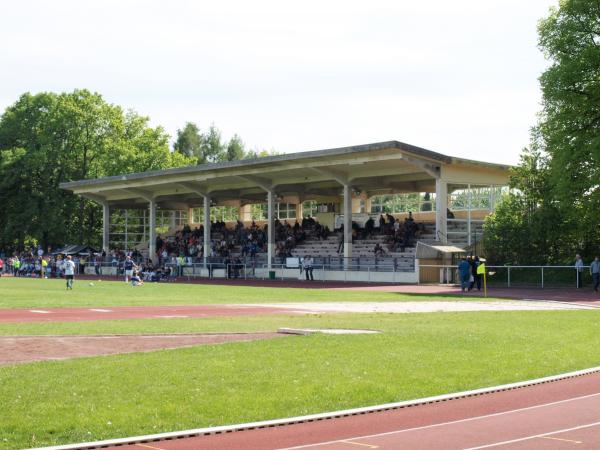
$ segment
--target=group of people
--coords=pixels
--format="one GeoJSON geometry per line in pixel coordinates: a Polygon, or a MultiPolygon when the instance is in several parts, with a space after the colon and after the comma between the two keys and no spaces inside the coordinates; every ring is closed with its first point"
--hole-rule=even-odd
{"type": "MultiPolygon", "coordinates": [[[[589,266],[589,272],[592,278],[593,288],[594,292],[598,292],[600,284],[600,259],[597,255],[589,266]]],[[[585,265],[582,258],[580,254],[576,254],[575,261],[575,267],[577,274],[577,288],[583,288],[584,270],[585,265]]]]}
{"type": "MultiPolygon", "coordinates": [[[[420,237],[425,228],[424,224],[416,222],[413,217],[411,211],[404,220],[399,219],[388,213],[380,215],[378,222],[378,228],[373,217],[369,217],[362,228],[355,222],[352,223],[352,239],[370,239],[377,231],[385,237],[385,244],[389,252],[404,252],[406,247],[414,246],[415,241],[420,237]]],[[[373,252],[375,257],[382,257],[386,255],[386,251],[381,244],[376,243],[373,252]]],[[[343,226],[339,228],[342,232],[338,244],[338,254],[343,250],[343,226]]]]}
{"type": "Polygon", "coordinates": [[[467,257],[462,257],[458,265],[458,271],[460,279],[461,291],[464,292],[468,292],[472,290],[476,287],[479,292],[481,289],[481,274],[478,274],[478,268],[481,263],[479,256],[465,256],[467,257]]]}

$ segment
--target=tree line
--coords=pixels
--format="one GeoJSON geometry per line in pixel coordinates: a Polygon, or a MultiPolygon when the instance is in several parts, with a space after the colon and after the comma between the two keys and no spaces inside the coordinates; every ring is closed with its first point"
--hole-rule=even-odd
{"type": "Polygon", "coordinates": [[[514,190],[485,224],[485,247],[488,257],[496,263],[527,264],[572,264],[576,253],[581,253],[587,261],[600,253],[600,3],[587,0],[564,0],[538,25],[539,47],[550,63],[539,79],[543,96],[542,108],[538,122],[532,129],[530,146],[522,152],[520,164],[513,170],[510,185],[514,190]]]}
{"type": "Polygon", "coordinates": [[[265,156],[270,152],[247,151],[238,135],[223,143],[219,130],[213,125],[203,134],[194,123],[187,123],[182,130],[178,130],[174,150],[169,148],[169,136],[162,127],[149,127],[149,118],[106,102],[100,94],[84,90],[76,90],[69,93],[25,93],[0,116],[0,249],[10,251],[37,244],[55,247],[67,243],[83,243],[98,246],[100,242],[102,219],[101,207],[94,202],[59,189],[62,182],[191,165],[265,156]]]}
{"type": "Polygon", "coordinates": [[[212,124],[205,133],[202,133],[196,124],[188,121],[182,129],[177,130],[177,138],[173,147],[174,151],[178,152],[199,164],[213,163],[246,159],[252,159],[277,154],[276,152],[264,150],[259,151],[255,150],[246,150],[243,142],[240,137],[236,134],[227,142],[223,142],[220,131],[212,124]]]}

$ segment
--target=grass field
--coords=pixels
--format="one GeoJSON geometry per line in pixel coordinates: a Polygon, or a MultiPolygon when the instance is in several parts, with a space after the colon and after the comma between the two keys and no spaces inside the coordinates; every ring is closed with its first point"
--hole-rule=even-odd
{"type": "MultiPolygon", "coordinates": [[[[64,307],[166,305],[245,303],[343,301],[407,301],[426,300],[449,301],[456,300],[456,296],[449,295],[429,296],[383,292],[349,291],[342,291],[319,289],[311,289],[205,285],[177,283],[149,283],[135,288],[123,282],[105,281],[93,281],[90,287],[90,281],[76,280],[74,291],[66,291],[64,281],[59,280],[0,278],[0,308],[39,308],[64,307]]],[[[462,300],[477,299],[481,298],[464,296],[462,300]]]]}
{"type": "MultiPolygon", "coordinates": [[[[155,319],[69,323],[8,324],[0,326],[0,334],[70,334],[247,331],[271,331],[284,326],[367,328],[383,331],[377,335],[333,336],[329,335],[293,336],[272,340],[204,346],[183,349],[36,363],[0,367],[3,406],[0,410],[0,449],[10,449],[68,443],[284,417],[383,403],[511,382],[600,365],[600,311],[501,312],[408,314],[349,314],[179,319],[155,319]]],[[[110,305],[280,301],[324,300],[349,299],[346,291],[341,299],[336,292],[269,288],[267,293],[253,293],[252,288],[241,288],[189,285],[167,285],[170,291],[132,289],[116,283],[103,285],[105,296],[78,284],[74,292],[65,292],[57,285],[39,280],[1,280],[0,291],[3,307],[60,306],[77,299],[89,306],[110,305]],[[253,298],[238,298],[249,293],[253,298]]],[[[368,300],[403,300],[402,296],[366,293],[368,300]]]]}

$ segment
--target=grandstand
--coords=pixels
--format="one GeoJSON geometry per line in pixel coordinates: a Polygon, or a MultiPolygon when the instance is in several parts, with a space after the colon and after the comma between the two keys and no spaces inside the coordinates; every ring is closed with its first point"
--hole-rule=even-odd
{"type": "MultiPolygon", "coordinates": [[[[255,273],[268,271],[279,277],[297,277],[297,271],[286,267],[286,257],[301,258],[310,254],[331,279],[364,279],[364,270],[381,272],[379,281],[418,282],[418,267],[414,247],[417,241],[440,245],[448,244],[464,248],[472,246],[481,240],[483,219],[493,210],[507,184],[509,166],[451,157],[396,141],[164,170],[63,183],[62,188],[96,201],[103,206],[103,249],[139,247],[155,264],[160,258],[160,244],[171,239],[193,236],[191,248],[198,252],[189,255],[183,247],[170,249],[176,253],[184,251],[189,261],[206,267],[223,255],[215,254],[215,245],[226,245],[228,257],[239,257],[243,264],[252,264],[255,273]],[[285,231],[309,216],[318,226],[304,226],[292,233],[285,231]],[[257,244],[249,263],[246,246],[248,233],[257,244]],[[393,227],[396,221],[403,225],[415,219],[407,240],[404,228],[393,227]],[[373,230],[365,232],[370,217],[373,230]]],[[[193,270],[193,274],[203,275],[207,272],[193,270]]]]}

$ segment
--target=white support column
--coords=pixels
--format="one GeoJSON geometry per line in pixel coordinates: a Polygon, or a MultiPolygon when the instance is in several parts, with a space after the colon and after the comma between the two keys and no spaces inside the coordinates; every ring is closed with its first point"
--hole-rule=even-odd
{"type": "MultiPolygon", "coordinates": [[[[344,209],[343,207],[344,217],[344,258],[352,258],[352,205],[351,186],[348,184],[343,184],[343,192],[344,196],[343,201],[344,209]]],[[[349,259],[345,259],[346,264],[350,263],[349,259]]]]}
{"type": "Polygon", "coordinates": [[[124,234],[125,249],[126,251],[129,247],[128,238],[128,210],[126,209],[124,210],[125,220],[125,236],[124,234]]]}
{"type": "Polygon", "coordinates": [[[268,211],[267,215],[268,231],[267,247],[268,269],[271,270],[272,268],[272,259],[274,255],[274,220],[275,198],[275,192],[271,189],[267,191],[267,201],[268,211]]]}
{"type": "Polygon", "coordinates": [[[193,223],[193,209],[192,207],[188,207],[188,218],[187,222],[189,227],[191,228],[193,223]]]}
{"type": "Polygon", "coordinates": [[[472,199],[472,195],[471,186],[472,185],[468,184],[468,208],[467,225],[467,229],[468,237],[467,242],[469,246],[472,244],[471,229],[471,219],[472,199]]]}
{"type": "Polygon", "coordinates": [[[156,263],[156,201],[153,199],[149,201],[149,235],[148,256],[152,263],[156,263]]]}
{"type": "Polygon", "coordinates": [[[203,256],[204,260],[205,267],[208,267],[208,259],[211,253],[211,229],[210,210],[211,198],[206,194],[203,198],[204,202],[203,212],[204,212],[203,216],[204,242],[203,256]]]}
{"type": "Polygon", "coordinates": [[[436,239],[442,243],[447,243],[447,220],[448,198],[447,182],[437,178],[436,181],[436,239]]]}
{"type": "Polygon", "coordinates": [[[110,236],[109,238],[110,228],[110,210],[108,201],[102,204],[103,208],[103,235],[102,248],[104,252],[109,253],[109,242],[110,236]]]}

